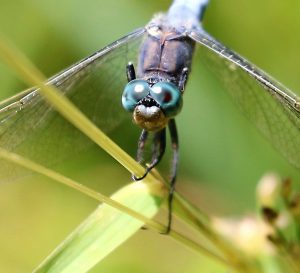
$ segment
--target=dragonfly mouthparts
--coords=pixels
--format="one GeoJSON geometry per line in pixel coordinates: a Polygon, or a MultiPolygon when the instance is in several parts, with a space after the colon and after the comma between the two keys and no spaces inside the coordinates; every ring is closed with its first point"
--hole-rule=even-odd
{"type": "Polygon", "coordinates": [[[144,105],[146,107],[150,107],[155,106],[159,108],[160,108],[159,102],[158,104],[157,101],[153,99],[150,95],[147,95],[147,96],[140,100],[137,105],[144,105]]]}
{"type": "Polygon", "coordinates": [[[147,95],[145,98],[141,99],[137,105],[136,106],[133,113],[133,119],[136,124],[144,129],[148,131],[152,131],[153,132],[158,131],[165,127],[167,125],[169,118],[166,117],[160,106],[157,102],[157,101],[152,98],[151,95],[147,95]]]}

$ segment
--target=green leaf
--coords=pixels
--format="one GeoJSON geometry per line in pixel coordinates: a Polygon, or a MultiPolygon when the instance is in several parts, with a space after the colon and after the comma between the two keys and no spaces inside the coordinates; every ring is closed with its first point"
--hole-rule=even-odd
{"type": "MultiPolygon", "coordinates": [[[[61,273],[74,272],[78,273],[82,272],[86,272],[99,262],[141,228],[144,223],[137,219],[106,204],[102,204],[73,232],[58,246],[34,272],[57,272],[61,273]]],[[[152,183],[134,182],[123,188],[114,194],[111,198],[150,218],[156,214],[161,204],[162,198],[158,192],[161,192],[159,183],[152,183]]]]}

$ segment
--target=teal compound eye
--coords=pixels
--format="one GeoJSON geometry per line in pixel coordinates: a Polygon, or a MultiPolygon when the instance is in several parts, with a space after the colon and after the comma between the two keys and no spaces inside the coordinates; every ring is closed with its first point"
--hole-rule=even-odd
{"type": "Polygon", "coordinates": [[[153,99],[157,101],[167,117],[173,117],[179,113],[182,107],[183,102],[182,101],[182,95],[180,91],[176,85],[170,82],[158,82],[152,86],[150,93],[153,99]]]}
{"type": "Polygon", "coordinates": [[[128,83],[125,87],[122,96],[122,104],[125,109],[132,112],[135,108],[137,104],[140,100],[144,98],[148,95],[150,91],[150,87],[149,87],[147,82],[143,80],[133,80],[128,83]]]}

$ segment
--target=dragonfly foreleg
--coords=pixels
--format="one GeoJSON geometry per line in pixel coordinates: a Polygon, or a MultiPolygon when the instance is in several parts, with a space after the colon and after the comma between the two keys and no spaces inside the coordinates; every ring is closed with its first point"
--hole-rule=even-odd
{"type": "Polygon", "coordinates": [[[148,131],[144,129],[143,129],[138,142],[137,156],[137,160],[140,164],[141,163],[143,159],[143,155],[145,146],[148,136],[148,131]]]}
{"type": "Polygon", "coordinates": [[[133,63],[129,62],[126,67],[126,73],[128,82],[129,82],[136,79],[135,69],[133,63]]]}
{"type": "Polygon", "coordinates": [[[156,133],[155,133],[153,145],[153,149],[152,154],[153,152],[152,160],[151,164],[149,166],[150,170],[156,166],[161,160],[165,152],[166,146],[166,130],[165,128],[160,131],[156,133]]]}
{"type": "MultiPolygon", "coordinates": [[[[154,137],[153,148],[153,154],[151,162],[147,167],[145,173],[141,177],[137,177],[134,175],[132,176],[133,180],[138,181],[144,179],[149,172],[160,162],[164,154],[166,146],[166,129],[164,128],[160,131],[155,133],[154,137]]],[[[140,149],[140,142],[142,138],[143,132],[142,132],[139,143],[138,154],[140,153],[142,158],[142,154],[144,149],[144,144],[146,143],[143,143],[143,149],[140,149]]]]}

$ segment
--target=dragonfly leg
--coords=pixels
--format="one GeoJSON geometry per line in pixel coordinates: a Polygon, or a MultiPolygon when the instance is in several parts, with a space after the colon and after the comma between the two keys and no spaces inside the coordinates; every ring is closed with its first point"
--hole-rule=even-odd
{"type": "MultiPolygon", "coordinates": [[[[143,160],[143,155],[145,146],[148,136],[148,131],[144,129],[143,129],[140,136],[138,143],[137,156],[136,155],[137,162],[141,163],[143,160]]],[[[140,179],[136,178],[132,173],[132,178],[134,181],[138,181],[140,179]]]]}
{"type": "Polygon", "coordinates": [[[172,164],[170,180],[170,186],[168,200],[168,223],[166,231],[162,234],[167,234],[169,233],[171,229],[172,219],[172,211],[173,199],[175,188],[178,160],[178,152],[179,146],[177,130],[175,120],[171,118],[168,125],[171,138],[173,154],[172,164]]]}
{"type": "Polygon", "coordinates": [[[186,82],[187,82],[188,77],[188,73],[189,71],[187,67],[183,68],[183,69],[181,73],[178,85],[180,91],[183,92],[184,92],[186,82]]]}
{"type": "Polygon", "coordinates": [[[152,162],[154,162],[158,159],[157,158],[159,155],[161,147],[163,145],[161,138],[161,132],[157,132],[159,133],[155,133],[152,146],[152,162]],[[160,144],[162,143],[162,145],[160,144]]]}
{"type": "Polygon", "coordinates": [[[145,173],[141,177],[137,177],[133,175],[132,176],[132,177],[134,181],[138,181],[144,179],[147,175],[161,160],[164,154],[166,146],[166,130],[165,128],[160,131],[155,133],[153,147],[153,155],[152,160],[150,164],[146,169],[145,173]]]}
{"type": "Polygon", "coordinates": [[[153,147],[153,154],[152,161],[149,167],[150,168],[151,166],[151,169],[150,170],[156,166],[161,160],[165,152],[166,146],[166,130],[165,128],[160,131],[156,133],[155,132],[153,147]]]}
{"type": "Polygon", "coordinates": [[[145,146],[148,136],[148,131],[144,129],[143,129],[138,142],[137,156],[137,160],[140,164],[141,163],[143,159],[143,155],[145,146]]]}
{"type": "Polygon", "coordinates": [[[128,82],[129,82],[136,79],[135,69],[133,63],[129,62],[126,67],[126,73],[128,82]]]}

